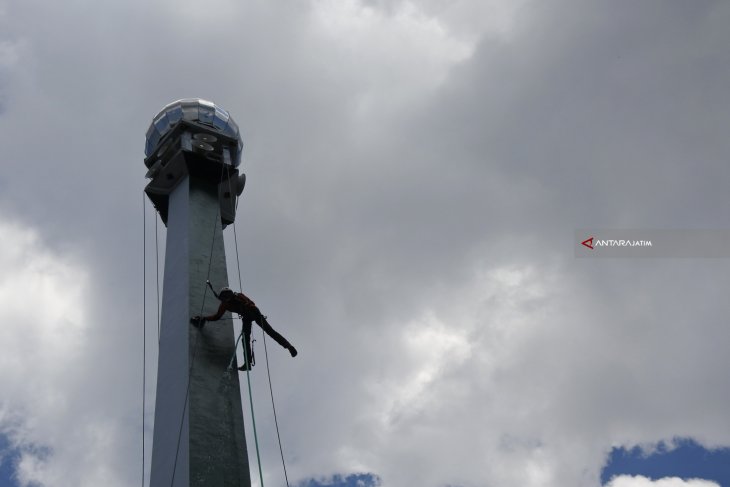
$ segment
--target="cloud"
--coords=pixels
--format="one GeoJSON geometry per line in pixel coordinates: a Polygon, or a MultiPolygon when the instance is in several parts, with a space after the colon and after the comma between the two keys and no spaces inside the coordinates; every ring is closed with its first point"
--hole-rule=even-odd
{"type": "MultiPolygon", "coordinates": [[[[0,387],[3,391],[3,398],[0,402],[0,432],[6,436],[16,455],[14,461],[19,485],[96,485],[109,471],[108,463],[101,459],[116,447],[112,443],[116,433],[113,421],[98,412],[89,412],[88,403],[93,401],[93,394],[84,383],[85,352],[90,340],[88,311],[89,273],[76,255],[64,255],[49,247],[36,230],[12,221],[0,220],[0,266],[3,270],[0,280],[0,341],[3,345],[3,352],[0,356],[0,387]]],[[[111,477],[112,485],[120,485],[111,477]]]]}
{"type": "Polygon", "coordinates": [[[689,479],[687,480],[675,477],[667,477],[655,480],[642,476],[631,476],[623,475],[612,478],[606,487],[720,487],[716,482],[699,479],[689,479]]]}
{"type": "MultiPolygon", "coordinates": [[[[244,288],[301,354],[295,359],[271,346],[272,370],[284,450],[293,480],[351,472],[374,472],[385,485],[595,485],[607,453],[616,445],[652,444],[678,435],[695,437],[705,445],[726,444],[727,371],[727,269],[722,261],[577,261],[572,257],[573,229],[582,226],[722,226],[730,209],[726,195],[728,139],[727,6],[721,3],[683,5],[562,2],[546,7],[529,1],[513,12],[489,2],[425,2],[219,2],[204,5],[177,2],[67,5],[14,2],[7,7],[6,41],[25,50],[6,64],[15,77],[0,125],[2,212],[36,229],[3,222],[3,282],[2,339],[12,353],[0,357],[10,367],[0,375],[6,395],[3,426],[24,452],[23,477],[47,485],[132,484],[139,476],[141,333],[140,224],[143,134],[154,113],[174,98],[201,95],[229,109],[243,129],[247,182],[238,217],[244,288]],[[27,285],[50,288],[44,302],[25,321],[27,285]]],[[[253,378],[267,484],[282,477],[262,363],[253,378]]],[[[149,378],[154,377],[155,350],[148,350],[149,378]]]]}
{"type": "Polygon", "coordinates": [[[331,1],[315,2],[312,12],[311,30],[315,37],[338,47],[331,51],[337,57],[327,60],[338,65],[338,76],[359,74],[358,78],[348,80],[351,89],[360,84],[360,91],[353,105],[357,116],[368,120],[376,113],[390,112],[430,92],[444,82],[450,67],[470,57],[474,44],[459,39],[443,25],[438,17],[429,16],[410,1],[401,3],[388,12],[372,7],[355,0],[345,2],[331,1]]]}
{"type": "MultiPolygon", "coordinates": [[[[2,341],[13,354],[3,354],[0,365],[5,370],[12,370],[14,378],[21,379],[24,364],[36,364],[39,370],[45,370],[44,379],[52,383],[52,377],[59,372],[56,366],[74,358],[75,353],[83,344],[85,324],[84,307],[84,293],[87,285],[86,276],[80,265],[57,255],[46,248],[40,240],[37,232],[15,223],[0,220],[0,231],[3,236],[0,263],[5,271],[0,279],[0,312],[2,316],[2,341]]],[[[37,393],[45,394],[42,388],[37,393]]],[[[24,385],[21,381],[18,386],[24,385]]]]}

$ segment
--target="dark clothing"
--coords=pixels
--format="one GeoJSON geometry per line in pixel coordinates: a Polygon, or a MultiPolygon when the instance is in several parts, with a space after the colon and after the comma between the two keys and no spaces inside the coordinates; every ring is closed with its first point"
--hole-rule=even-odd
{"type": "Polygon", "coordinates": [[[234,312],[242,316],[254,308],[260,316],[260,312],[254,302],[242,293],[231,293],[231,296],[227,299],[221,299],[221,303],[218,310],[215,315],[208,317],[203,317],[208,321],[215,321],[221,318],[226,311],[234,312]]]}
{"type": "Polygon", "coordinates": [[[246,308],[244,313],[239,313],[242,317],[244,339],[243,343],[248,357],[248,364],[253,365],[253,357],[250,345],[251,341],[250,339],[252,327],[252,322],[256,322],[262,329],[280,345],[284,348],[291,351],[292,345],[268,323],[267,319],[263,316],[258,308],[254,305],[253,307],[246,308]]]}
{"type": "Polygon", "coordinates": [[[280,345],[284,348],[290,351],[293,357],[297,353],[293,346],[281,335],[277,331],[273,329],[254,302],[242,293],[234,293],[228,299],[222,300],[218,310],[215,315],[204,317],[202,318],[207,321],[215,321],[221,318],[226,311],[232,312],[240,315],[243,323],[244,345],[248,359],[248,363],[251,364],[253,359],[250,347],[250,339],[252,326],[252,322],[256,322],[260,327],[280,345]]]}

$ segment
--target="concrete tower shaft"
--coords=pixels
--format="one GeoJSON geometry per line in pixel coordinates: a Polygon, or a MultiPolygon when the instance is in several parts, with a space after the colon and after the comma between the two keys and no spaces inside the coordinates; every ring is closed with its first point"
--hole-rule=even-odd
{"type": "MultiPolygon", "coordinates": [[[[160,113],[153,122],[154,132],[147,140],[145,164],[151,181],[144,190],[159,211],[167,227],[167,234],[155,416],[150,486],[194,487],[231,485],[250,487],[250,476],[237,371],[227,372],[227,364],[235,352],[233,325],[228,312],[223,321],[199,329],[190,325],[190,318],[195,315],[215,313],[219,302],[206,287],[207,278],[216,286],[228,286],[228,279],[222,229],[235,218],[235,197],[243,188],[237,167],[240,161],[240,137],[218,129],[213,122],[206,124],[190,115],[185,118],[183,109],[192,101],[169,104],[161,114],[171,120],[169,112],[180,108],[181,117],[161,130],[160,113]]],[[[196,117],[201,117],[203,105],[201,100],[196,117]]],[[[214,106],[213,114],[225,112],[214,106]]]]}

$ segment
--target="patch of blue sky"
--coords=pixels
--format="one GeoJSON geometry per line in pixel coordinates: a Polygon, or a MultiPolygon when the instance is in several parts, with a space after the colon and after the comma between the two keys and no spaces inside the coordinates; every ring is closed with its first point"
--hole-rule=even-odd
{"type": "Polygon", "coordinates": [[[345,476],[341,475],[335,475],[329,478],[319,479],[312,479],[306,480],[297,484],[297,487],[377,487],[381,485],[380,478],[376,475],[369,473],[359,473],[355,474],[350,474],[345,476]]]}
{"type": "Polygon", "coordinates": [[[691,438],[678,438],[668,442],[661,442],[655,451],[648,455],[638,446],[630,449],[622,448],[614,448],[610,454],[608,460],[601,473],[601,483],[605,486],[614,476],[623,475],[641,475],[655,480],[665,477],[678,477],[686,480],[696,478],[713,481],[724,487],[730,487],[730,448],[706,449],[691,438]]]}
{"type": "Polygon", "coordinates": [[[15,463],[19,456],[19,452],[13,449],[10,443],[4,435],[0,435],[0,487],[18,487],[18,484],[15,479],[15,463]]]}

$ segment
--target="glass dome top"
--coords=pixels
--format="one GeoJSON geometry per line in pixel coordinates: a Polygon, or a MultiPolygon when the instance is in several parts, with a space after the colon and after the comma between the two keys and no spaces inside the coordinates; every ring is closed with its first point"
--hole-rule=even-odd
{"type": "Polygon", "coordinates": [[[238,141],[238,145],[235,149],[234,166],[239,166],[243,144],[238,126],[228,112],[212,102],[197,98],[189,98],[175,101],[164,107],[154,118],[146,134],[145,156],[149,157],[154,152],[162,138],[182,120],[207,126],[238,141]]]}

